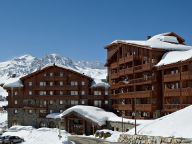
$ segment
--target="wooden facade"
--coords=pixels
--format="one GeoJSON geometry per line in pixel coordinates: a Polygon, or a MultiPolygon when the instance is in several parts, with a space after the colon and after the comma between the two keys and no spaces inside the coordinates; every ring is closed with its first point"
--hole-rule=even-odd
{"type": "MultiPolygon", "coordinates": [[[[192,104],[192,78],[192,69],[191,60],[186,61],[181,63],[177,63],[165,66],[159,68],[155,65],[162,59],[162,57],[165,53],[169,51],[173,51],[173,49],[168,49],[152,47],[145,45],[139,44],[139,41],[137,44],[130,41],[116,41],[106,46],[107,52],[107,61],[106,65],[108,69],[108,81],[110,85],[110,89],[112,101],[112,107],[116,113],[125,117],[130,118],[134,118],[136,112],[136,117],[142,119],[147,119],[156,118],[168,113],[173,112],[177,110],[185,107],[192,104]]],[[[169,33],[164,35],[173,36],[178,40],[178,44],[185,46],[184,41],[186,41],[175,33],[169,33]]],[[[169,43],[174,44],[173,41],[169,43]]],[[[181,48],[180,51],[185,50],[181,48]]]]}
{"type": "Polygon", "coordinates": [[[111,88],[111,92],[113,104],[112,106],[116,111],[118,113],[123,114],[128,118],[133,118],[134,112],[137,111],[137,117],[143,119],[154,118],[159,116],[160,112],[162,106],[160,101],[162,100],[161,95],[161,87],[159,81],[161,81],[161,75],[159,75],[159,72],[154,69],[154,65],[159,61],[164,53],[164,50],[155,49],[151,49],[146,47],[142,47],[138,45],[118,43],[107,47],[108,57],[107,61],[108,73],[108,78],[111,88]]]}
{"type": "Polygon", "coordinates": [[[100,87],[92,87],[93,79],[89,77],[74,71],[54,65],[53,66],[49,66],[43,69],[28,75],[20,79],[24,87],[4,87],[8,92],[8,98],[7,96],[8,104],[8,121],[9,127],[15,124],[26,125],[31,125],[35,127],[48,126],[46,119],[46,115],[52,113],[61,113],[66,109],[75,105],[86,105],[97,106],[105,109],[110,111],[110,98],[108,92],[108,88],[100,87]],[[25,115],[25,117],[22,116],[25,115]]]}
{"type": "Polygon", "coordinates": [[[162,66],[159,68],[159,72],[160,70],[162,74],[162,84],[163,90],[162,88],[163,94],[163,112],[165,115],[176,111],[192,104],[192,60],[188,60],[186,61],[180,62],[172,64],[162,66]]]}

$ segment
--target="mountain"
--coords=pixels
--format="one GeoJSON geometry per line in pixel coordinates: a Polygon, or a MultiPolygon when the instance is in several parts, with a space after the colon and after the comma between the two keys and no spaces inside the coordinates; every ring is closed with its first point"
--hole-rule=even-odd
{"type": "Polygon", "coordinates": [[[49,54],[42,58],[37,58],[33,56],[29,55],[24,55],[20,57],[15,58],[11,60],[3,62],[0,62],[0,84],[5,82],[6,80],[14,75],[17,77],[20,77],[33,72],[40,69],[42,67],[43,67],[48,64],[52,63],[59,64],[74,70],[78,72],[83,73],[93,78],[101,79],[105,79],[106,77],[106,72],[107,74],[106,68],[105,68],[103,63],[97,61],[93,62],[87,61],[79,61],[73,60],[57,54],[49,54]]]}

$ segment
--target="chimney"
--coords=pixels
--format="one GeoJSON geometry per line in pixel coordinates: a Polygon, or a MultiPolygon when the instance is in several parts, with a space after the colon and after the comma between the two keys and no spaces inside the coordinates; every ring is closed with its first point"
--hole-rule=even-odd
{"type": "Polygon", "coordinates": [[[147,40],[151,38],[153,36],[148,35],[150,36],[147,36],[147,40]]]}

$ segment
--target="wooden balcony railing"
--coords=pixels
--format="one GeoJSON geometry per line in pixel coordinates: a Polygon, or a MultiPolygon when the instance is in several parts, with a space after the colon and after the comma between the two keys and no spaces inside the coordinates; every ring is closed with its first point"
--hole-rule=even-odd
{"type": "Polygon", "coordinates": [[[118,73],[111,73],[111,79],[119,78],[118,77],[118,73]]]}
{"type": "Polygon", "coordinates": [[[119,76],[125,75],[125,69],[120,69],[122,70],[119,70],[118,75],[119,73],[119,76]]]}
{"type": "Polygon", "coordinates": [[[189,88],[182,88],[182,96],[192,96],[192,87],[187,87],[189,88]]]}
{"type": "Polygon", "coordinates": [[[141,111],[152,111],[153,109],[152,104],[136,104],[135,106],[136,110],[141,111]]]}
{"type": "Polygon", "coordinates": [[[126,56],[124,60],[125,63],[133,61],[133,55],[128,55],[130,56],[126,56]]]}
{"type": "Polygon", "coordinates": [[[163,76],[163,81],[165,82],[178,81],[180,80],[180,74],[178,73],[174,74],[167,74],[163,76]]]}
{"type": "Polygon", "coordinates": [[[126,75],[134,73],[133,72],[133,67],[132,67],[125,69],[125,73],[124,71],[125,75],[126,75]]]}
{"type": "Polygon", "coordinates": [[[164,92],[164,96],[180,96],[180,92],[181,94],[180,89],[165,89],[164,92]]]}
{"type": "Polygon", "coordinates": [[[156,80],[154,76],[147,76],[149,77],[141,78],[133,79],[128,82],[131,84],[136,83],[134,84],[141,83],[146,83],[151,82],[155,80],[156,80]]]}
{"type": "Polygon", "coordinates": [[[118,63],[117,62],[113,62],[112,64],[111,62],[111,68],[117,68],[118,67],[118,63]]]}
{"type": "Polygon", "coordinates": [[[145,64],[139,65],[134,67],[134,71],[137,72],[150,70],[151,69],[151,65],[148,63],[149,64],[145,64]]]}
{"type": "Polygon", "coordinates": [[[163,107],[164,111],[172,111],[170,112],[176,111],[180,109],[181,109],[181,108],[180,104],[164,104],[163,107]]]}
{"type": "Polygon", "coordinates": [[[134,92],[133,96],[136,98],[141,98],[152,97],[152,96],[154,92],[151,90],[147,91],[138,91],[134,92]]]}
{"type": "Polygon", "coordinates": [[[181,75],[181,80],[192,80],[192,72],[190,71],[185,71],[187,72],[182,72],[181,75]]]}
{"type": "Polygon", "coordinates": [[[132,104],[114,104],[112,105],[113,109],[122,110],[127,110],[132,111],[133,109],[132,104]]]}

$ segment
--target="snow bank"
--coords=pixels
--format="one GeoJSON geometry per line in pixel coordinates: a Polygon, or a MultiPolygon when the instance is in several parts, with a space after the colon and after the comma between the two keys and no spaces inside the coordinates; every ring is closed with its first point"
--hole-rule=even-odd
{"type": "Polygon", "coordinates": [[[55,119],[61,118],[60,117],[59,115],[62,113],[51,113],[47,115],[46,118],[55,119]]]}
{"type": "Polygon", "coordinates": [[[7,80],[3,86],[3,87],[7,88],[6,87],[18,88],[16,87],[23,87],[23,85],[20,79],[20,77],[16,78],[11,78],[7,80]]]}
{"type": "Polygon", "coordinates": [[[171,32],[167,32],[169,33],[165,33],[156,35],[149,39],[145,41],[141,41],[127,40],[116,40],[111,43],[111,44],[118,43],[134,44],[138,45],[147,46],[151,48],[156,48],[168,50],[187,50],[192,49],[192,46],[182,45],[184,44],[178,44],[178,41],[176,37],[172,36],[165,36],[171,32]]]}
{"type": "MultiPolygon", "coordinates": [[[[192,127],[191,121],[192,119],[192,106],[190,106],[183,109],[168,115],[155,120],[153,122],[146,124],[141,125],[137,127],[137,134],[144,135],[156,136],[173,137],[192,138],[192,131],[191,133],[192,127]]],[[[135,130],[133,129],[126,133],[133,135],[135,130]]]]}
{"type": "Polygon", "coordinates": [[[187,50],[189,51],[176,51],[168,52],[165,54],[164,55],[161,60],[156,66],[160,66],[169,64],[174,63],[181,61],[184,61],[192,58],[192,50],[187,50]]]}
{"type": "Polygon", "coordinates": [[[36,129],[30,126],[12,126],[8,131],[3,134],[3,136],[9,135],[18,136],[22,138],[24,138],[25,142],[22,143],[25,144],[54,144],[71,143],[68,140],[68,136],[71,135],[64,130],[61,130],[60,133],[62,137],[60,138],[58,137],[59,133],[59,129],[53,128],[55,129],[47,128],[42,128],[36,129]]]}

